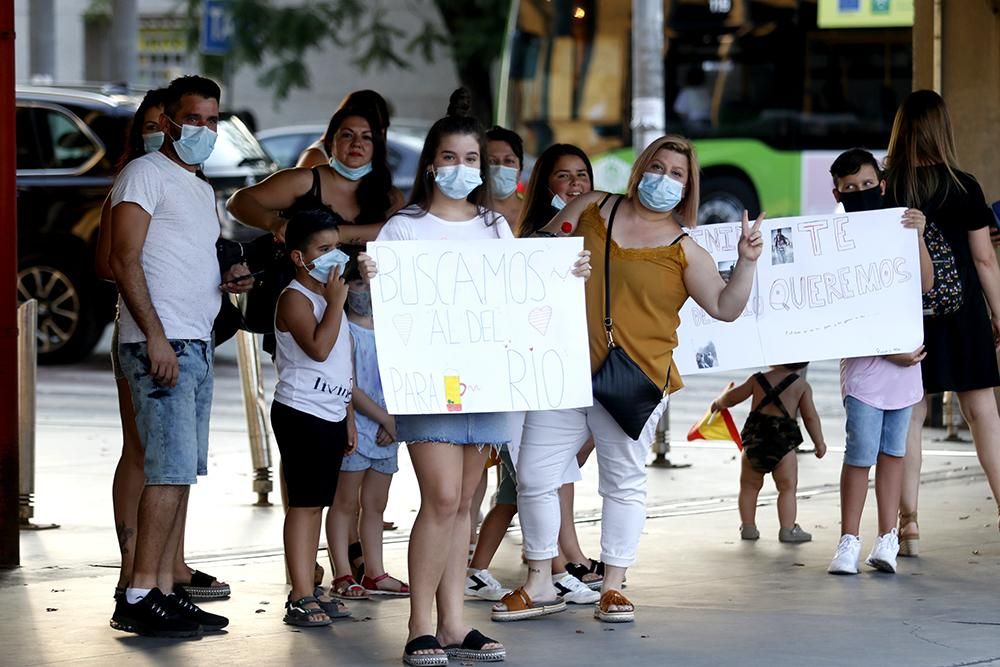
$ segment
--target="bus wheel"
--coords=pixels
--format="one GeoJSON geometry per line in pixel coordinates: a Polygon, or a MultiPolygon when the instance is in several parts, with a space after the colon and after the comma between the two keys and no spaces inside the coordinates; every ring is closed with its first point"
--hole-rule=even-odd
{"type": "Polygon", "coordinates": [[[698,214],[698,225],[728,222],[737,222],[741,219],[744,208],[749,212],[751,220],[759,213],[760,204],[754,188],[744,179],[734,176],[710,176],[701,183],[701,201],[698,214]]]}

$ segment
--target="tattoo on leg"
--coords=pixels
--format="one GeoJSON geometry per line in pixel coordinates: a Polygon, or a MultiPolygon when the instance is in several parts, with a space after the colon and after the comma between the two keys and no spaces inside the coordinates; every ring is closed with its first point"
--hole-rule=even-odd
{"type": "Polygon", "coordinates": [[[132,538],[135,534],[135,530],[126,526],[123,521],[116,526],[118,539],[121,552],[124,554],[128,552],[126,545],[132,538]]]}
{"type": "Polygon", "coordinates": [[[528,570],[530,573],[541,574],[541,570],[539,568],[535,568],[529,567],[528,570]]]}

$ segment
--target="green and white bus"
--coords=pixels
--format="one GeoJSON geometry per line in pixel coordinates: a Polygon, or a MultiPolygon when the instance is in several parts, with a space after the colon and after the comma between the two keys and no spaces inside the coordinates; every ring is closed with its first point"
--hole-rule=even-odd
{"type": "MultiPolygon", "coordinates": [[[[826,212],[833,206],[828,166],[841,150],[860,145],[884,155],[896,107],[911,89],[913,0],[664,0],[666,129],[694,138],[702,170],[700,224],[738,219],[743,209],[767,211],[770,217],[826,212]]],[[[498,100],[498,120],[523,136],[528,151],[537,154],[551,143],[575,143],[593,158],[597,188],[623,191],[634,154],[631,145],[630,22],[631,0],[514,0],[498,100]]]]}

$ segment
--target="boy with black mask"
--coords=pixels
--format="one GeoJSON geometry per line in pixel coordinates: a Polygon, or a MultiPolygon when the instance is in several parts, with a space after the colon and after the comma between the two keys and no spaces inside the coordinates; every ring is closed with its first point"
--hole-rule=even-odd
{"type": "MultiPolygon", "coordinates": [[[[861,550],[860,523],[868,488],[869,469],[874,465],[878,516],[878,538],[865,564],[881,571],[895,573],[900,539],[895,526],[902,486],[903,464],[912,406],[924,398],[919,364],[925,355],[923,345],[912,353],[847,359],[841,360],[841,385],[847,420],[847,439],[840,484],[842,536],[828,571],[833,574],[857,574],[861,550]]],[[[833,195],[848,213],[881,209],[886,186],[874,157],[870,152],[855,148],[840,155],[830,168],[834,183],[833,195]]],[[[933,286],[933,267],[923,237],[925,218],[919,210],[909,209],[903,214],[902,225],[918,232],[921,286],[925,292],[933,286]]]]}

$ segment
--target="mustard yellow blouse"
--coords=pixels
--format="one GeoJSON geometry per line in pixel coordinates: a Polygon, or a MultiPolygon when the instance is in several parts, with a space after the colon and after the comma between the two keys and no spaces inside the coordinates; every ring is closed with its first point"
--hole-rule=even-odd
{"type": "MultiPolygon", "coordinates": [[[[611,245],[611,293],[614,339],[658,386],[663,387],[666,383],[669,368],[669,389],[671,393],[683,387],[683,381],[673,361],[672,354],[678,343],[676,331],[680,323],[679,310],[689,296],[683,281],[683,272],[687,265],[684,251],[680,243],[652,248],[620,248],[613,239],[611,245]]],[[[594,203],[581,214],[575,235],[583,236],[585,249],[591,250],[592,274],[586,285],[586,307],[592,372],[596,372],[608,354],[607,338],[603,324],[604,313],[605,251],[606,226],[598,205],[594,203]]]]}

